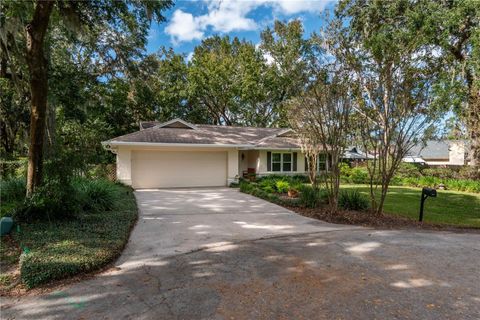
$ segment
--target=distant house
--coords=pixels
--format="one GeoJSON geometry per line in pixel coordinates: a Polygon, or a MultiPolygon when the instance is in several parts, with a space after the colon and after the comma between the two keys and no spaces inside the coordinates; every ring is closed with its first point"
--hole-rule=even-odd
{"type": "Polygon", "coordinates": [[[343,161],[349,163],[350,166],[353,167],[360,165],[365,162],[365,161],[374,159],[374,156],[365,152],[361,151],[362,150],[358,147],[354,146],[349,146],[343,154],[343,156],[341,157],[343,161]]]}
{"type": "Polygon", "coordinates": [[[410,151],[408,156],[403,159],[404,162],[417,163],[423,163],[432,166],[465,165],[467,160],[466,149],[467,151],[467,142],[463,140],[442,140],[438,141],[434,140],[429,140],[424,144],[420,144],[416,146],[410,151]]]}

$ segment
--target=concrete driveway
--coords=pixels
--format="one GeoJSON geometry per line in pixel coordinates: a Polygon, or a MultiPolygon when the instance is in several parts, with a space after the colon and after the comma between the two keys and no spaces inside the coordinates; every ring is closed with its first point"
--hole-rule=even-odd
{"type": "Polygon", "coordinates": [[[299,216],[283,208],[231,189],[211,189],[139,190],[136,194],[141,214],[127,247],[114,268],[93,278],[47,294],[13,299],[2,298],[2,319],[276,319],[478,319],[480,315],[480,235],[439,232],[387,231],[329,224],[299,216]]]}

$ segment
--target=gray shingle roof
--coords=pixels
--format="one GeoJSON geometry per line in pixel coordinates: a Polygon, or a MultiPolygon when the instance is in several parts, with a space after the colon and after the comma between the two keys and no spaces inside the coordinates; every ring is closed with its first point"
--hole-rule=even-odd
{"type": "Polygon", "coordinates": [[[290,137],[276,137],[276,135],[285,132],[285,128],[266,128],[248,127],[226,126],[204,125],[195,125],[196,129],[177,128],[165,127],[161,128],[157,127],[158,122],[140,122],[141,130],[136,132],[114,138],[106,142],[107,144],[124,143],[172,143],[226,145],[249,145],[261,148],[300,148],[300,143],[296,138],[290,137]]]}
{"type": "Polygon", "coordinates": [[[409,153],[412,156],[416,156],[420,157],[424,159],[449,159],[449,142],[444,140],[440,141],[431,140],[427,141],[425,145],[419,144],[413,147],[409,153]]]}

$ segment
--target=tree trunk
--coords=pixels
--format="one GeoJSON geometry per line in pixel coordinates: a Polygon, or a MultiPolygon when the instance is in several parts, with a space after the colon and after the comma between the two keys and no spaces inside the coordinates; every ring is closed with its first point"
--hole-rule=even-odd
{"type": "Polygon", "coordinates": [[[472,84],[469,91],[468,112],[467,118],[469,134],[470,138],[470,146],[469,155],[470,165],[480,170],[480,88],[478,85],[472,84]]]}
{"type": "Polygon", "coordinates": [[[54,3],[53,1],[48,1],[38,0],[36,4],[32,20],[26,27],[27,45],[26,58],[29,69],[30,79],[31,103],[30,132],[30,143],[28,157],[27,184],[26,188],[27,192],[27,196],[30,196],[41,183],[42,179],[43,159],[43,148],[45,132],[45,128],[47,104],[48,79],[47,72],[48,65],[44,53],[44,41],[54,3]]]}

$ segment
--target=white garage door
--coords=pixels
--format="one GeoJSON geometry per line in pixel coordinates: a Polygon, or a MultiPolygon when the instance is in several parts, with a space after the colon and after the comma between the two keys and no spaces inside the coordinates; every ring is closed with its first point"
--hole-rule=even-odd
{"type": "Polygon", "coordinates": [[[157,188],[180,187],[222,186],[226,186],[227,174],[227,152],[214,152],[208,151],[202,152],[152,151],[132,151],[132,186],[135,188],[157,188]]]}

